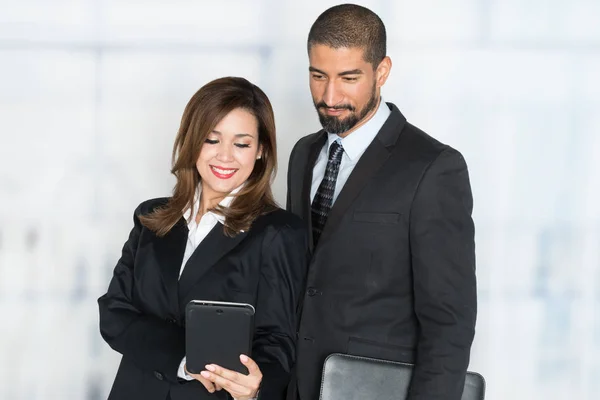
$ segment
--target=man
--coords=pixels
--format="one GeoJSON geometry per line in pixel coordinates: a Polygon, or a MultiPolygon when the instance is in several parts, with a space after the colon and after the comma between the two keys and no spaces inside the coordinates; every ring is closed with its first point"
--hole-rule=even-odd
{"type": "Polygon", "coordinates": [[[329,354],[338,352],[416,364],[408,398],[415,400],[458,400],[461,396],[473,338],[476,315],[476,289],[472,198],[467,168],[461,153],[439,142],[409,123],[394,104],[381,101],[380,92],[391,70],[391,60],[386,55],[386,29],[378,16],[364,7],[346,4],[331,8],[321,14],[311,28],[308,39],[310,89],[323,130],[303,138],[294,147],[289,162],[287,208],[305,220],[312,233],[312,256],[298,334],[297,371],[290,385],[288,399],[318,400],[323,362],[329,354]]]}

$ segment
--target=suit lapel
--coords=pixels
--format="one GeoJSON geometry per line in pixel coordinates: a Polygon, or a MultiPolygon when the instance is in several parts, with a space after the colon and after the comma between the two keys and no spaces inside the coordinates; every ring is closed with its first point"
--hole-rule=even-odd
{"type": "Polygon", "coordinates": [[[304,178],[302,188],[301,198],[302,216],[308,225],[309,235],[309,244],[312,251],[313,242],[312,235],[311,200],[310,196],[312,184],[314,166],[323,147],[327,141],[327,135],[325,131],[321,131],[315,135],[315,139],[309,146],[306,168],[302,169],[307,172],[305,173],[300,172],[304,178]]]}
{"type": "Polygon", "coordinates": [[[153,244],[155,253],[158,263],[169,298],[171,309],[178,310],[177,295],[177,285],[179,274],[184,255],[187,242],[188,232],[187,225],[183,216],[170,231],[163,238],[158,238],[153,244]]]}
{"type": "Polygon", "coordinates": [[[217,224],[195,250],[186,264],[179,280],[179,300],[183,299],[201,277],[210,270],[210,268],[242,241],[246,237],[247,232],[240,233],[232,238],[225,235],[223,231],[223,225],[219,223],[217,224]]]}
{"type": "Polygon", "coordinates": [[[406,120],[394,104],[388,103],[391,108],[391,113],[375,138],[365,151],[359,160],[339,194],[330,212],[322,234],[319,240],[319,244],[324,243],[333,232],[344,216],[347,210],[361,191],[366,185],[374,174],[380,169],[387,160],[406,122],[406,120]]]}

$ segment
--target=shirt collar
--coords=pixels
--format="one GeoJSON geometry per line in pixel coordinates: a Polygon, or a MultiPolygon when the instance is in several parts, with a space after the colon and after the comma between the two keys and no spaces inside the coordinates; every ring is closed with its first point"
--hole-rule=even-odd
{"type": "MultiPolygon", "coordinates": [[[[187,222],[189,228],[190,228],[196,225],[196,216],[200,207],[200,198],[202,187],[201,181],[197,187],[196,192],[194,197],[193,210],[193,218],[189,218],[192,216],[192,209],[187,209],[183,214],[183,216],[187,222]]],[[[234,199],[236,194],[241,190],[244,185],[243,184],[238,187],[229,193],[229,195],[224,198],[219,202],[219,206],[225,208],[229,207],[234,199]]],[[[219,223],[224,224],[224,218],[222,215],[218,214],[208,211],[207,214],[211,214],[219,223]]]]}
{"type": "Polygon", "coordinates": [[[334,141],[339,140],[343,147],[344,151],[351,161],[356,162],[364,152],[380,130],[391,113],[389,108],[381,96],[377,111],[366,123],[344,138],[340,138],[337,134],[328,133],[328,149],[334,141]]]}

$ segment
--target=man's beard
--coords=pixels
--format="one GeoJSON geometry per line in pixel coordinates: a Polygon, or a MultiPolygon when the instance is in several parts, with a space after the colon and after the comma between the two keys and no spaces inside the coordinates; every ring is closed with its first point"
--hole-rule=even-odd
{"type": "Polygon", "coordinates": [[[312,99],[316,109],[322,126],[326,132],[334,134],[341,134],[350,130],[377,106],[378,98],[376,92],[376,85],[374,84],[369,101],[357,115],[355,107],[348,104],[342,104],[332,107],[328,107],[326,103],[322,101],[317,103],[312,99]],[[350,111],[350,115],[343,119],[339,119],[338,117],[322,114],[320,110],[322,108],[332,108],[337,110],[342,109],[346,109],[350,111]]]}

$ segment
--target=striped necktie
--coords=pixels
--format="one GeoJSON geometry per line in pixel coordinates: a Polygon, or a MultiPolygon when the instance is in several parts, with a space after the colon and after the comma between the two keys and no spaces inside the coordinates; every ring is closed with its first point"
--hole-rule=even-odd
{"type": "Polygon", "coordinates": [[[322,232],[328,217],[328,214],[333,204],[333,200],[337,178],[343,153],[343,147],[337,140],[331,144],[329,151],[329,156],[324,176],[318,188],[312,203],[311,210],[313,238],[314,245],[316,245],[322,232]]]}

